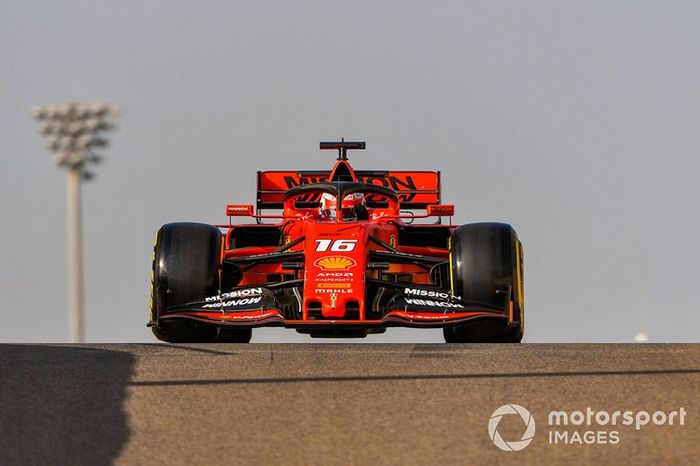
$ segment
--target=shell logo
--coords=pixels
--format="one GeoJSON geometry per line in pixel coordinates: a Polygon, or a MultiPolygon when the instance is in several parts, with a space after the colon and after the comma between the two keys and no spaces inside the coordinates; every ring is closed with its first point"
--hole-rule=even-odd
{"type": "Polygon", "coordinates": [[[334,256],[327,257],[323,257],[315,261],[314,265],[321,268],[325,270],[348,270],[356,265],[356,261],[353,259],[348,257],[334,256]]]}

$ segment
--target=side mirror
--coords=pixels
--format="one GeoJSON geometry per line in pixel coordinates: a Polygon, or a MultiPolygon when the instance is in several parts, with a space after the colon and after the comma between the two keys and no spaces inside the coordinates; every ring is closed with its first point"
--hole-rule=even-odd
{"type": "Polygon", "coordinates": [[[435,205],[427,205],[427,216],[431,217],[454,216],[454,205],[440,204],[435,205]]]}
{"type": "Polygon", "coordinates": [[[235,217],[250,216],[254,216],[254,209],[253,205],[231,204],[226,205],[226,215],[230,217],[237,216],[235,217]]]}

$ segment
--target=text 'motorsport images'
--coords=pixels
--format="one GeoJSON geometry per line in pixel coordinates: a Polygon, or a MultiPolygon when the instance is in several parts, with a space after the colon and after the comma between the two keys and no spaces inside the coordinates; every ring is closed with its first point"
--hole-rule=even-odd
{"type": "Polygon", "coordinates": [[[320,142],[320,149],[337,151],[339,157],[331,170],[265,171],[257,172],[257,204],[227,204],[228,224],[170,223],[161,227],[156,236],[153,259],[150,326],[158,339],[169,342],[249,342],[254,327],[281,326],[315,337],[360,337],[383,332],[390,326],[442,328],[446,342],[521,342],[524,329],[523,248],[512,226],[500,223],[451,224],[455,206],[441,203],[440,171],[355,170],[348,161],[348,150],[365,149],[365,142],[342,142],[320,142]],[[251,219],[246,223],[233,222],[233,217],[251,219]]]}

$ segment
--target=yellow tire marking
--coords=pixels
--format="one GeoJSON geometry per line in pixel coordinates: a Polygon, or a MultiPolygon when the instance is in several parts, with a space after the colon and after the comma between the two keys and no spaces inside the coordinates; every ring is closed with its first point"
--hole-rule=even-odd
{"type": "Polygon", "coordinates": [[[154,271],[155,263],[156,249],[158,237],[158,232],[156,232],[154,239],[154,245],[152,257],[152,267],[150,277],[150,298],[149,313],[150,321],[154,321],[154,311],[155,307],[154,300],[154,271]]]}
{"type": "Polygon", "coordinates": [[[522,260],[522,253],[523,255],[522,245],[519,240],[516,239],[516,275],[517,295],[520,318],[521,324],[524,330],[524,296],[523,283],[522,260]]]}
{"type": "Polygon", "coordinates": [[[450,286],[451,294],[455,295],[454,285],[453,266],[453,262],[451,246],[451,238],[449,238],[448,241],[448,247],[449,253],[448,257],[449,261],[450,286]]]}

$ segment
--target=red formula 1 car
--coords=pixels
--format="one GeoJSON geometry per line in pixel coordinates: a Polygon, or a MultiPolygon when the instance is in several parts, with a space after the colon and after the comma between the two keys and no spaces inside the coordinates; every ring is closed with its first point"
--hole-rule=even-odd
{"type": "Polygon", "coordinates": [[[480,223],[452,226],[453,206],[440,203],[440,172],[374,171],[355,171],[347,160],[348,149],[365,149],[365,142],[341,142],[321,143],[321,149],[338,150],[338,159],[331,171],[258,171],[257,206],[233,204],[227,205],[228,224],[173,223],[164,225],[157,233],[153,263],[150,326],[158,339],[171,342],[249,342],[254,327],[275,326],[293,328],[312,337],[364,337],[370,333],[382,333],[390,326],[443,328],[446,342],[520,342],[524,327],[522,245],[512,227],[501,223],[480,223]],[[247,217],[253,220],[246,224],[232,223],[232,217],[247,217]],[[450,218],[449,226],[442,223],[442,218],[450,218]],[[262,214],[274,210],[278,215],[262,214]],[[417,219],[429,219],[418,225],[417,219]]]}

